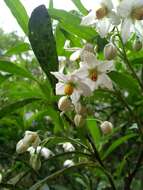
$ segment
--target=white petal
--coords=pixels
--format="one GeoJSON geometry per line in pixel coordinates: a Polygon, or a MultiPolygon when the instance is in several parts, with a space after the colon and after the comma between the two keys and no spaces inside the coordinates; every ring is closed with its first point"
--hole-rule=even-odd
{"type": "Polygon", "coordinates": [[[75,52],[71,54],[70,59],[70,61],[74,62],[75,61],[79,59],[81,54],[81,50],[79,50],[75,51],[75,52]]]}
{"type": "Polygon", "coordinates": [[[108,20],[108,18],[104,18],[104,19],[99,20],[97,24],[97,28],[98,32],[101,37],[102,38],[107,37],[105,36],[109,33],[111,25],[111,24],[108,20]]]}
{"type": "Polygon", "coordinates": [[[105,73],[115,70],[114,62],[112,61],[103,61],[105,62],[100,62],[100,63],[97,68],[99,72],[104,73],[105,73]]]}
{"type": "Polygon", "coordinates": [[[136,1],[134,0],[129,0],[131,1],[127,0],[125,0],[121,1],[121,2],[117,8],[117,14],[122,17],[125,18],[127,18],[129,15],[130,17],[130,15],[132,11],[133,5],[133,1],[136,1]]]}
{"type": "Polygon", "coordinates": [[[63,95],[64,93],[64,83],[59,82],[59,83],[56,84],[56,95],[63,95]]]}
{"type": "Polygon", "coordinates": [[[99,75],[98,81],[98,85],[102,88],[106,88],[110,90],[114,89],[113,88],[112,81],[108,76],[109,75],[104,74],[100,74],[102,75],[99,75]]]}
{"type": "Polygon", "coordinates": [[[93,25],[95,22],[96,16],[96,12],[94,10],[92,11],[86,16],[82,18],[81,25],[88,25],[86,26],[93,25]]]}
{"type": "Polygon", "coordinates": [[[55,76],[59,81],[67,81],[67,76],[60,72],[51,72],[51,74],[55,76]]]}
{"type": "Polygon", "coordinates": [[[131,34],[132,25],[133,23],[131,19],[130,18],[126,18],[123,22],[121,28],[122,26],[121,31],[122,38],[124,43],[126,43],[131,34]]]}
{"type": "Polygon", "coordinates": [[[74,104],[79,101],[81,95],[79,91],[75,89],[71,96],[70,96],[73,104],[74,104]]]}
{"type": "Polygon", "coordinates": [[[111,11],[108,15],[109,21],[110,21],[112,25],[119,25],[120,23],[120,17],[113,11],[111,11]]]}
{"type": "Polygon", "coordinates": [[[88,77],[85,81],[85,82],[90,88],[92,92],[96,89],[98,88],[98,81],[97,83],[98,79],[97,81],[93,81],[89,78],[88,77]]]}
{"type": "Polygon", "coordinates": [[[75,71],[75,75],[80,78],[86,78],[88,75],[88,69],[86,64],[82,65],[82,67],[75,71]]]}
{"type": "Polygon", "coordinates": [[[113,9],[113,4],[111,0],[102,0],[101,3],[102,4],[106,6],[108,10],[109,11],[113,9]]]}
{"type": "Polygon", "coordinates": [[[79,88],[82,92],[82,95],[85,96],[90,96],[92,92],[91,91],[90,87],[86,84],[82,82],[79,82],[79,88]]]}

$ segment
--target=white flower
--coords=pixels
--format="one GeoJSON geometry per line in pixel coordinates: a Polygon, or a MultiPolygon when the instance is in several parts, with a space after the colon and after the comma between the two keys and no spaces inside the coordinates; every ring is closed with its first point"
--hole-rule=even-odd
{"type": "Polygon", "coordinates": [[[70,99],[66,96],[62,96],[59,100],[58,102],[58,106],[59,110],[65,112],[71,110],[72,106],[72,103],[70,99]]]}
{"type": "Polygon", "coordinates": [[[113,70],[114,70],[114,68],[113,61],[101,61],[97,60],[97,59],[94,54],[93,54],[89,56],[85,63],[84,64],[83,62],[80,69],[76,71],[77,75],[79,75],[91,89],[93,91],[98,88],[100,87],[103,88],[112,89],[112,82],[110,78],[108,77],[107,73],[113,70]]]}
{"type": "Polygon", "coordinates": [[[100,126],[102,133],[106,135],[106,134],[110,134],[112,132],[113,128],[113,126],[111,122],[105,121],[100,125],[100,126]]]}
{"type": "Polygon", "coordinates": [[[89,26],[89,25],[93,26],[95,25],[99,33],[102,38],[105,37],[110,30],[112,25],[118,25],[120,22],[120,20],[116,13],[113,10],[113,4],[111,0],[102,0],[99,6],[92,10],[87,16],[83,17],[81,24],[89,26]]]}
{"type": "Polygon", "coordinates": [[[91,91],[87,84],[84,83],[75,73],[64,75],[63,73],[57,72],[51,72],[51,74],[53,74],[59,81],[56,85],[56,94],[59,95],[67,95],[71,97],[72,101],[73,102],[77,102],[82,94],[84,96],[89,96],[91,95],[91,91]]]}
{"type": "Polygon", "coordinates": [[[118,11],[118,15],[122,17],[123,19],[122,25],[121,28],[121,32],[122,38],[124,43],[127,43],[126,42],[130,36],[132,31],[133,31],[136,24],[140,24],[138,22],[142,20],[143,20],[143,0],[129,0],[131,1],[126,0],[122,0],[117,9],[118,11]]]}
{"type": "Polygon", "coordinates": [[[31,148],[30,146],[27,150],[31,155],[37,153],[37,154],[41,154],[41,156],[42,156],[46,159],[50,158],[49,157],[54,155],[54,153],[50,150],[48,148],[39,146],[36,148],[35,148],[31,146],[31,148]]]}
{"type": "Polygon", "coordinates": [[[16,148],[16,152],[19,154],[26,152],[29,146],[30,148],[30,146],[37,147],[39,145],[40,141],[40,139],[37,133],[38,132],[26,131],[23,139],[22,139],[17,143],[16,148]]]}
{"type": "Polygon", "coordinates": [[[69,142],[65,142],[67,143],[63,143],[63,148],[65,152],[70,152],[75,151],[75,147],[69,142]]]}
{"type": "Polygon", "coordinates": [[[85,55],[87,54],[85,53],[91,53],[89,52],[94,53],[94,46],[92,44],[88,43],[86,44],[84,44],[86,45],[82,48],[75,49],[77,50],[75,52],[71,54],[70,59],[70,61],[74,62],[75,61],[79,59],[83,60],[85,55]]]}
{"type": "Polygon", "coordinates": [[[74,166],[74,162],[71,160],[66,160],[63,164],[64,167],[69,167],[74,166]]]}

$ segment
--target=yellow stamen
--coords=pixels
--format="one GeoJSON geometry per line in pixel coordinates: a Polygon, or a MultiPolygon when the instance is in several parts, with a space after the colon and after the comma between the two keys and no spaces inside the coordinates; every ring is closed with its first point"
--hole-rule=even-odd
{"type": "Polygon", "coordinates": [[[138,20],[143,20],[143,6],[136,8],[132,11],[131,16],[133,19],[138,20]]]}
{"type": "Polygon", "coordinates": [[[97,72],[95,69],[94,70],[90,70],[89,72],[89,76],[92,81],[96,81],[98,77],[97,72]]]}
{"type": "Polygon", "coordinates": [[[73,93],[74,89],[74,88],[73,84],[69,83],[67,83],[66,85],[65,83],[64,90],[65,95],[69,95],[69,96],[73,93]]]}
{"type": "Polygon", "coordinates": [[[97,19],[101,19],[105,17],[108,13],[108,9],[104,6],[101,6],[100,8],[96,10],[96,15],[97,19]]]}

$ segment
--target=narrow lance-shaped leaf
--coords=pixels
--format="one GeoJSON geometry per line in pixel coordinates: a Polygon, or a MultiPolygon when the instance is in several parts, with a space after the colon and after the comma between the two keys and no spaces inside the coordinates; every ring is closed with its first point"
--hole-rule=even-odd
{"type": "Polygon", "coordinates": [[[26,105],[35,102],[33,101],[38,101],[41,99],[39,98],[30,98],[22,100],[21,100],[14,103],[8,105],[0,109],[0,118],[4,117],[4,116],[8,115],[13,112],[20,108],[24,107],[26,105]]]}
{"type": "Polygon", "coordinates": [[[86,8],[85,8],[81,2],[81,0],[71,0],[82,14],[84,15],[88,14],[88,12],[86,8]]]}
{"type": "Polygon", "coordinates": [[[31,73],[24,69],[11,62],[3,60],[0,60],[0,71],[2,71],[17,75],[25,78],[29,78],[35,80],[31,73]]]}
{"type": "Polygon", "coordinates": [[[28,51],[31,49],[29,44],[27,43],[22,43],[20,44],[19,44],[9,49],[4,55],[4,56],[8,56],[15,55],[28,51]]]}
{"type": "Polygon", "coordinates": [[[40,5],[42,6],[37,7],[32,13],[29,23],[29,39],[31,43],[32,47],[33,50],[37,58],[42,69],[45,73],[53,86],[54,86],[56,81],[54,77],[49,73],[52,71],[57,71],[58,69],[58,58],[56,49],[56,45],[55,40],[53,34],[52,28],[51,19],[49,15],[45,6],[44,5],[40,5]]]}
{"type": "Polygon", "coordinates": [[[27,13],[24,7],[20,1],[21,0],[4,0],[4,1],[9,8],[13,15],[16,19],[18,23],[26,35],[28,35],[28,22],[29,18],[27,13]]]}

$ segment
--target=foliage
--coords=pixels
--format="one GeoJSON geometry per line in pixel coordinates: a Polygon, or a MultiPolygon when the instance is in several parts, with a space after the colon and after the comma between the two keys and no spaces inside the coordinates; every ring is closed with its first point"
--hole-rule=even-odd
{"type": "MultiPolygon", "coordinates": [[[[143,90],[143,68],[142,63],[143,57],[142,50],[134,52],[132,48],[133,41],[137,38],[134,33],[125,45],[120,32],[115,25],[111,32],[103,39],[95,28],[81,25],[82,17],[89,13],[80,1],[71,0],[77,7],[77,9],[69,12],[55,9],[53,1],[50,2],[48,11],[43,5],[36,8],[29,19],[25,9],[19,0],[5,0],[5,2],[30,41],[28,42],[19,37],[15,33],[5,34],[1,28],[0,45],[1,52],[0,57],[0,150],[0,166],[2,178],[0,181],[0,190],[10,189],[21,190],[27,189],[34,190],[46,190],[50,189],[57,190],[78,190],[82,189],[91,190],[111,189],[116,190],[120,189],[129,190],[141,190],[143,185],[142,175],[143,165],[143,149],[142,145],[143,139],[143,110],[142,112],[143,102],[142,96],[143,90]],[[96,48],[93,50],[100,62],[105,60],[104,46],[112,41],[117,49],[117,54],[114,58],[115,69],[107,74],[113,84],[113,88],[109,89],[105,88],[99,88],[93,91],[91,96],[87,97],[82,96],[80,102],[85,109],[86,114],[76,110],[76,104],[69,109],[62,113],[63,108],[57,103],[60,97],[55,92],[55,88],[56,80],[51,72],[61,70],[68,75],[68,73],[79,68],[79,58],[72,63],[71,60],[72,51],[78,49],[78,51],[83,53],[85,45],[90,43],[96,48]],[[16,149],[17,142],[22,139],[22,142],[27,142],[35,148],[35,152],[24,151],[21,155],[16,149]],[[102,128],[103,121],[110,121],[109,126],[109,133],[102,128]],[[38,151],[38,146],[46,148],[46,157],[42,148],[38,151]],[[82,116],[82,121],[80,116],[75,122],[75,115],[82,116]],[[24,131],[33,131],[36,133],[26,132],[24,131]],[[36,141],[39,137],[42,141],[36,141]]],[[[69,97],[65,101],[70,101],[69,97]]]]}

